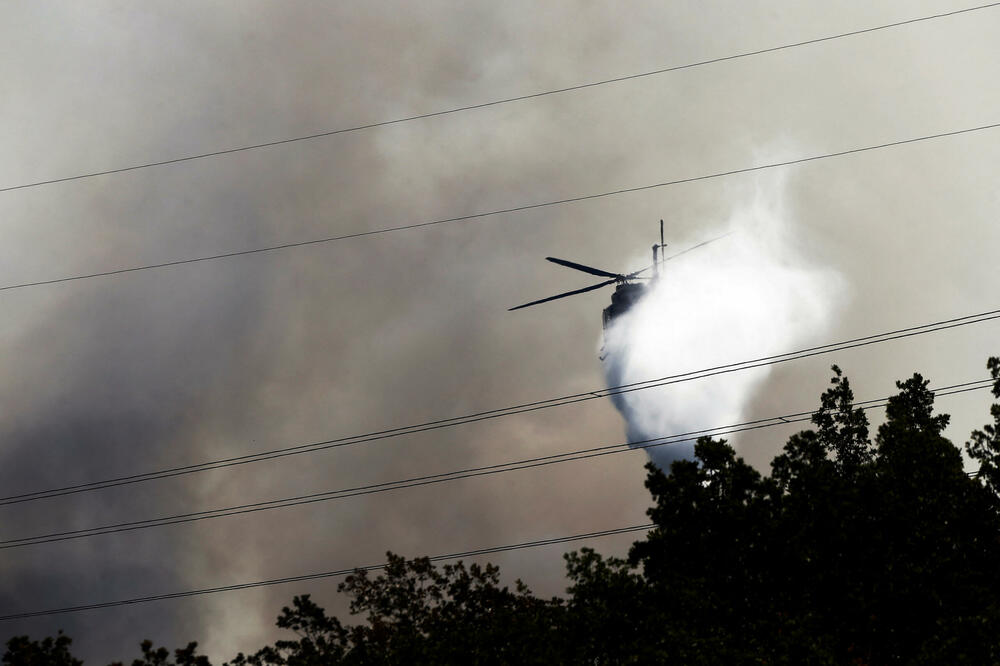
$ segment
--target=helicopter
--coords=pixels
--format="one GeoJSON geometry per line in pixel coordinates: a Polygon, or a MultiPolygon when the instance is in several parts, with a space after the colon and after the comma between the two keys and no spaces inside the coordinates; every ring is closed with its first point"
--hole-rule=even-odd
{"type": "Polygon", "coordinates": [[[602,324],[605,331],[618,318],[630,310],[645,295],[649,285],[660,278],[662,263],[726,237],[732,232],[711,239],[695,245],[668,257],[665,254],[665,249],[663,220],[660,220],[660,242],[652,246],[653,263],[646,267],[630,273],[614,273],[582,264],[553,257],[546,257],[547,261],[589,274],[610,279],[596,284],[526,303],[508,309],[512,311],[595,290],[615,284],[615,289],[611,297],[611,304],[603,310],[602,324]],[[640,275],[652,269],[654,275],[648,276],[640,275]]]}

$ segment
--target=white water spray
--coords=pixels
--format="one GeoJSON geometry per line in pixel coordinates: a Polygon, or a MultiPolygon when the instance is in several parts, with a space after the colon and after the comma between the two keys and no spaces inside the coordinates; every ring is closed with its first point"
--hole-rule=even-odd
{"type": "MultiPolygon", "coordinates": [[[[705,238],[731,231],[726,238],[663,264],[661,277],[651,283],[644,298],[607,328],[604,343],[604,368],[609,388],[789,351],[816,342],[843,301],[846,291],[842,277],[833,270],[807,265],[795,249],[792,231],[780,204],[758,191],[752,203],[733,212],[726,228],[704,233],[705,238]]],[[[634,442],[744,421],[744,407],[772,371],[769,365],[763,367],[615,395],[613,401],[626,420],[628,441],[634,442]]],[[[693,442],[647,448],[652,461],[666,469],[674,459],[692,456],[693,442]]]]}

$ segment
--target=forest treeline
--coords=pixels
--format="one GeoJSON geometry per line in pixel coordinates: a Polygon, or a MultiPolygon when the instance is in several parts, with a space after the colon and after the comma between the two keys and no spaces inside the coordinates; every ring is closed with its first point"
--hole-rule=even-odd
{"type": "MultiPolygon", "coordinates": [[[[306,666],[340,664],[896,664],[1000,664],[1000,358],[987,363],[993,379],[992,421],[972,434],[964,449],[979,466],[975,477],[964,472],[961,450],[941,434],[950,417],[933,412],[934,396],[919,373],[897,384],[898,393],[888,400],[884,422],[872,434],[865,411],[856,406],[850,384],[837,367],[810,429],[791,436],[765,476],[743,461],[725,441],[703,437],[695,446],[695,459],[674,462],[668,475],[649,464],[646,485],[654,501],[648,512],[656,527],[633,545],[626,559],[607,557],[587,548],[564,555],[569,586],[562,598],[540,598],[521,582],[505,587],[496,566],[460,563],[435,566],[427,558],[407,559],[389,553],[388,567],[377,575],[358,570],[338,587],[349,598],[353,624],[329,615],[307,595],[295,597],[276,620],[288,637],[251,654],[229,659],[230,666],[306,666]]],[[[11,666],[78,665],[69,636],[36,639],[20,635],[7,641],[3,663],[11,666]]],[[[173,652],[144,641],[132,666],[210,665],[194,643],[173,652]]]]}

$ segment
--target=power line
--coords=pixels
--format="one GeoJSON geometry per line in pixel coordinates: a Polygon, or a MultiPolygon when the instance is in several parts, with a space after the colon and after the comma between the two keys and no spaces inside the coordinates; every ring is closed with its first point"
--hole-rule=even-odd
{"type": "Polygon", "coordinates": [[[910,25],[996,7],[1000,2],[983,5],[909,19],[802,41],[643,72],[606,79],[560,88],[404,117],[343,128],[290,138],[219,150],[101,171],[97,171],[0,188],[0,193],[4,192],[127,172],[197,160],[328,137],[468,111],[606,85],[749,57],[910,25]]]}
{"type": "Polygon", "coordinates": [[[475,221],[494,216],[598,199],[682,184],[794,165],[892,147],[993,129],[1000,127],[1000,122],[986,125],[932,134],[828,153],[696,176],[597,193],[458,216],[315,239],[169,261],[78,275],[0,286],[2,291],[119,275],[129,273],[263,253],[415,229],[450,223],[475,221]]]}
{"type": "MultiPolygon", "coordinates": [[[[359,571],[371,571],[383,569],[388,565],[384,564],[370,565],[252,582],[140,597],[43,610],[0,615],[0,621],[4,621],[116,607],[165,600],[196,596],[326,578],[344,576],[359,571]]],[[[433,556],[428,558],[431,562],[436,562],[558,544],[649,530],[655,527],[654,523],[638,525],[573,535],[472,550],[444,555],[433,556]]],[[[977,473],[971,472],[969,476],[974,477],[977,473]]]]}
{"type": "MultiPolygon", "coordinates": [[[[90,537],[231,516],[386,492],[508,472],[647,449],[694,440],[704,436],[719,436],[808,421],[814,412],[807,411],[643,440],[591,448],[484,466],[475,467],[393,481],[230,507],[53,533],[0,541],[0,550],[90,537]]],[[[984,379],[940,388],[932,390],[940,397],[991,388],[993,379],[984,379]]],[[[855,407],[868,410],[886,406],[889,397],[855,403],[855,407]]]]}
{"type": "MultiPolygon", "coordinates": [[[[377,564],[337,570],[245,583],[139,597],[106,602],[94,603],[43,610],[0,615],[0,621],[69,613],[107,608],[232,591],[333,577],[345,576],[358,571],[370,571],[384,569],[388,564],[377,564]]],[[[649,530],[655,526],[651,524],[644,524],[579,534],[477,549],[461,552],[435,556],[428,558],[431,562],[437,562],[559,544],[649,530]]]]}
{"type": "Polygon", "coordinates": [[[305,444],[188,465],[8,496],[0,498],[0,506],[63,496],[240,465],[408,435],[572,404],[739,371],[910,337],[993,320],[1000,318],[1000,309],[934,322],[775,355],[637,382],[464,415],[346,437],[305,444]]]}

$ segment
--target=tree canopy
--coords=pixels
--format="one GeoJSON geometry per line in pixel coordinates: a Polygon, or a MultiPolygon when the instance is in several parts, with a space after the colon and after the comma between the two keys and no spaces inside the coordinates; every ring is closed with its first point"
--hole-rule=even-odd
{"type": "MultiPolygon", "coordinates": [[[[885,419],[872,438],[866,412],[856,406],[849,380],[834,366],[834,375],[812,420],[815,427],[792,435],[765,475],[750,466],[724,441],[704,437],[696,445],[694,459],[674,461],[668,474],[649,463],[645,482],[654,502],[648,513],[656,526],[622,558],[604,557],[589,547],[564,555],[569,583],[565,597],[540,599],[518,580],[512,589],[502,584],[497,566],[459,563],[437,567],[427,558],[408,559],[389,553],[388,566],[376,575],[359,569],[339,586],[359,623],[346,625],[303,594],[282,610],[276,625],[295,636],[230,660],[232,666],[309,666],[321,664],[486,664],[543,663],[639,664],[643,663],[880,664],[1000,663],[1000,401],[990,409],[991,422],[972,434],[965,451],[980,467],[973,477],[964,472],[961,450],[943,436],[949,417],[934,412],[934,396],[919,373],[897,384],[898,393],[888,401],[885,419]]],[[[9,639],[3,665],[80,665],[69,653],[70,639],[62,635],[34,641],[24,636],[9,639]]],[[[209,666],[194,643],[171,653],[146,641],[132,666],[209,666]]],[[[1000,399],[1000,359],[990,358],[994,397],[1000,399]]]]}

